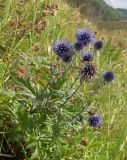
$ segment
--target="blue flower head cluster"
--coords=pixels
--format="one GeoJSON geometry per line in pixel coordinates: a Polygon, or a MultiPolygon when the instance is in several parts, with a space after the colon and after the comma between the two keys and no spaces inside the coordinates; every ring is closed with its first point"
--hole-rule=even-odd
{"type": "MultiPolygon", "coordinates": [[[[82,53],[81,60],[83,64],[83,66],[80,70],[80,72],[81,82],[85,81],[88,82],[93,79],[95,79],[97,72],[96,68],[93,62],[94,62],[94,57],[96,56],[94,52],[95,50],[99,51],[103,49],[104,47],[104,43],[100,40],[96,40],[94,32],[88,29],[83,28],[78,30],[76,34],[76,41],[74,44],[70,44],[68,41],[63,39],[61,40],[56,41],[53,46],[53,49],[57,56],[65,62],[70,62],[72,59],[75,51],[76,53],[82,51],[82,53]],[[91,49],[89,46],[89,50],[85,51],[82,50],[88,46],[86,45],[91,45],[91,49]]],[[[101,115],[97,114],[91,114],[88,119],[89,125],[95,127],[99,127],[102,125],[103,121],[103,119],[101,115]]],[[[106,83],[99,83],[102,84],[109,83],[113,81],[115,78],[115,76],[113,72],[111,71],[105,71],[103,74],[103,81],[106,83]]],[[[79,119],[80,123],[84,121],[84,117],[80,115],[79,119]]],[[[78,68],[78,66],[74,66],[76,68],[78,68]]],[[[77,53],[76,56],[78,55],[77,53]]],[[[73,64],[75,65],[75,63],[73,64]]]]}
{"type": "Polygon", "coordinates": [[[60,57],[63,61],[67,62],[71,61],[73,51],[71,46],[67,40],[60,40],[56,42],[53,47],[54,52],[59,56],[57,57],[60,57]]]}
{"type": "MultiPolygon", "coordinates": [[[[76,52],[81,51],[88,45],[91,44],[93,44],[95,49],[98,50],[100,50],[104,48],[104,45],[102,41],[100,40],[96,40],[94,32],[93,32],[90,30],[85,28],[81,28],[80,30],[79,28],[76,34],[76,42],[72,45],[66,40],[65,39],[59,40],[54,43],[53,48],[54,51],[58,56],[60,58],[65,62],[69,62],[71,61],[74,54],[73,54],[76,50],[76,52]]],[[[93,51],[90,50],[88,51],[83,52],[81,59],[81,61],[85,64],[81,70],[81,76],[82,80],[87,80],[87,81],[94,78],[96,74],[96,68],[93,63],[94,57],[94,55],[93,51]]],[[[104,81],[109,83],[113,81],[115,78],[114,73],[111,71],[106,71],[103,76],[104,81]]]]}
{"type": "Polygon", "coordinates": [[[87,29],[83,29],[85,28],[81,29],[78,29],[77,33],[76,34],[77,41],[81,42],[85,45],[87,45],[91,43],[94,43],[95,39],[95,35],[91,30],[87,29]]]}
{"type": "Polygon", "coordinates": [[[113,72],[111,71],[106,71],[103,76],[105,82],[109,83],[113,81],[115,78],[115,76],[113,72]]]}
{"type": "MultiPolygon", "coordinates": [[[[100,50],[104,48],[104,45],[102,41],[100,40],[96,40],[94,32],[91,31],[91,30],[84,28],[80,28],[82,29],[78,29],[76,35],[76,41],[73,45],[68,42],[68,41],[64,39],[56,41],[53,46],[53,49],[57,56],[65,62],[69,62],[71,61],[74,54],[72,53],[76,52],[79,52],[83,50],[87,45],[93,45],[93,48],[99,51],[100,50]]],[[[89,50],[90,51],[83,51],[83,53],[81,59],[81,60],[84,64],[83,68],[81,70],[81,76],[82,80],[84,80],[88,81],[96,76],[96,68],[94,64],[93,63],[94,59],[94,55],[93,51],[89,50]]],[[[113,72],[111,71],[106,71],[103,76],[104,81],[107,82],[111,82],[113,81],[115,77],[113,72]]]]}
{"type": "Polygon", "coordinates": [[[97,50],[99,50],[103,49],[104,45],[102,41],[96,41],[94,44],[94,48],[97,50]]]}
{"type": "Polygon", "coordinates": [[[79,119],[80,122],[83,122],[84,121],[84,117],[82,116],[80,116],[79,119]]]}
{"type": "Polygon", "coordinates": [[[101,115],[97,114],[93,115],[90,115],[88,119],[89,125],[95,127],[100,127],[102,124],[103,123],[103,119],[101,115]]]}
{"type": "Polygon", "coordinates": [[[75,51],[79,51],[83,50],[83,49],[85,46],[81,41],[77,41],[74,45],[74,47],[75,51]]]}
{"type": "Polygon", "coordinates": [[[82,62],[84,62],[89,61],[87,62],[93,61],[94,56],[93,53],[94,52],[88,51],[84,52],[84,54],[82,56],[82,62]]]}

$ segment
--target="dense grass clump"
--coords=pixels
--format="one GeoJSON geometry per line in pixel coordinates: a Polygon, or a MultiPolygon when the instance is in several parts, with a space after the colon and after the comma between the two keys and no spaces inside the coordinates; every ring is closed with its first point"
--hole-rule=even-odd
{"type": "Polygon", "coordinates": [[[126,103],[126,53],[114,46],[109,42],[103,41],[104,47],[95,48],[95,43],[102,38],[99,34],[95,35],[96,29],[92,24],[81,18],[76,9],[71,8],[66,3],[61,0],[51,1],[47,0],[41,1],[29,1],[2,0],[0,7],[2,8],[1,17],[1,40],[0,49],[1,53],[0,66],[0,153],[0,159],[12,159],[59,160],[74,160],[83,159],[112,160],[125,158],[127,154],[126,145],[126,103]]]}

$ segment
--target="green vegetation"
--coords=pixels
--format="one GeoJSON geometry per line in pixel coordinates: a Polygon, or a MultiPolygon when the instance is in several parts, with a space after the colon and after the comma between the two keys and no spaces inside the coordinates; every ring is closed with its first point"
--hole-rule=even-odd
{"type": "Polygon", "coordinates": [[[127,9],[117,9],[117,12],[118,10],[121,18],[121,19],[126,20],[127,20],[127,9]]]}
{"type": "MultiPolygon", "coordinates": [[[[53,0],[30,0],[24,1],[6,0],[2,0],[0,6],[1,10],[0,17],[1,15],[0,58],[0,159],[19,160],[21,159],[26,160],[123,160],[127,155],[127,95],[127,56],[126,51],[111,43],[109,38],[104,39],[97,28],[88,21],[80,16],[78,10],[70,6],[62,0],[53,0]],[[89,28],[95,32],[98,39],[103,39],[105,46],[103,50],[98,55],[95,51],[95,57],[94,62],[97,67],[97,75],[98,79],[91,82],[84,82],[80,88],[78,88],[81,82],[80,79],[76,79],[79,69],[83,67],[80,58],[81,54],[77,54],[72,68],[67,64],[58,59],[52,50],[52,44],[58,40],[63,38],[68,39],[71,43],[75,43],[75,34],[78,28],[89,28]],[[88,105],[88,109],[101,114],[104,120],[102,127],[98,128],[90,127],[87,122],[88,116],[87,112],[82,112],[82,106],[86,105],[89,99],[91,103],[88,105]],[[95,93],[93,97],[89,97],[96,89],[97,80],[100,80],[105,70],[113,70],[116,76],[115,81],[111,84],[104,85],[99,91],[95,93]],[[84,123],[80,123],[77,116],[80,112],[85,119],[84,123]],[[74,70],[78,65],[78,69],[74,70]],[[76,117],[76,121],[72,121],[76,117]],[[70,92],[66,92],[70,89],[70,92]]],[[[105,35],[111,34],[107,30],[105,35]]],[[[93,46],[89,46],[86,50],[88,50],[93,46]]],[[[117,34],[116,40],[119,35],[117,34]]],[[[123,41],[122,36],[121,43],[123,41]]]]}
{"type": "Polygon", "coordinates": [[[81,14],[86,16],[90,19],[95,22],[98,21],[113,21],[118,20],[120,19],[120,15],[118,11],[107,5],[104,1],[105,0],[67,0],[67,2],[68,2],[72,5],[76,7],[80,7],[81,14]]]}
{"type": "Polygon", "coordinates": [[[117,45],[122,48],[126,49],[127,47],[127,37],[126,39],[127,33],[126,31],[127,27],[127,21],[126,23],[127,15],[127,10],[125,9],[115,9],[107,5],[104,1],[104,0],[66,0],[70,5],[71,7],[78,8],[80,11],[82,18],[92,22],[102,33],[107,40],[112,42],[115,46],[117,45]],[[108,33],[107,31],[108,29],[108,33]],[[121,36],[118,36],[119,35],[121,36]]]}

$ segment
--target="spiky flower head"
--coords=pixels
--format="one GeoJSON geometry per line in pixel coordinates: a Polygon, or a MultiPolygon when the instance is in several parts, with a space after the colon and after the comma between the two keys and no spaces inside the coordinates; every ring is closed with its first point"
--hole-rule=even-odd
{"type": "Polygon", "coordinates": [[[74,47],[75,51],[79,51],[83,50],[83,49],[85,46],[82,42],[78,41],[74,44],[74,47]]]}
{"type": "Polygon", "coordinates": [[[104,81],[109,83],[113,81],[115,78],[115,76],[113,72],[111,71],[106,71],[103,75],[104,81]]]}
{"type": "Polygon", "coordinates": [[[77,41],[81,42],[85,45],[87,45],[91,43],[94,43],[95,39],[95,34],[91,31],[88,29],[78,29],[78,30],[76,35],[77,41]]]}
{"type": "Polygon", "coordinates": [[[81,71],[81,79],[87,81],[91,80],[91,79],[95,78],[96,74],[96,68],[92,63],[90,64],[91,63],[84,65],[84,66],[81,71]]]}
{"type": "Polygon", "coordinates": [[[93,61],[93,53],[90,51],[86,51],[82,56],[82,62],[84,62],[89,61],[87,62],[92,61],[93,61]]]}
{"type": "Polygon", "coordinates": [[[96,41],[94,44],[94,48],[97,50],[99,50],[103,49],[104,45],[102,41],[96,41]]]}
{"type": "Polygon", "coordinates": [[[103,121],[103,119],[101,115],[96,114],[94,115],[90,115],[88,119],[89,125],[95,127],[100,127],[102,125],[103,121]]]}
{"type": "Polygon", "coordinates": [[[56,41],[53,47],[54,52],[64,61],[67,62],[71,61],[72,55],[72,51],[73,53],[71,45],[69,44],[67,40],[58,40],[60,41],[56,41]]]}
{"type": "Polygon", "coordinates": [[[83,122],[84,121],[84,117],[82,116],[80,116],[79,119],[80,122],[83,122]]]}

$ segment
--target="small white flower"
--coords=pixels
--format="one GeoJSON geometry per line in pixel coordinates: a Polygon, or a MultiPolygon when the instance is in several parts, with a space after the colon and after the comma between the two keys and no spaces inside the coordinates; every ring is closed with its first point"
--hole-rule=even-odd
{"type": "Polygon", "coordinates": [[[51,46],[48,46],[48,53],[51,53],[51,46]]]}

